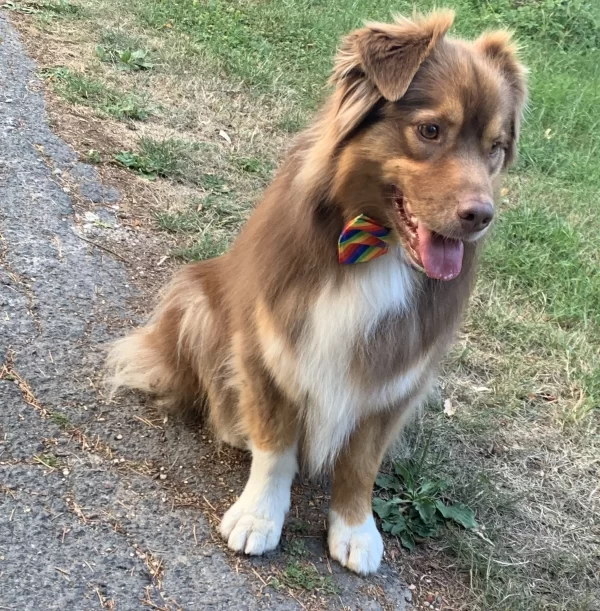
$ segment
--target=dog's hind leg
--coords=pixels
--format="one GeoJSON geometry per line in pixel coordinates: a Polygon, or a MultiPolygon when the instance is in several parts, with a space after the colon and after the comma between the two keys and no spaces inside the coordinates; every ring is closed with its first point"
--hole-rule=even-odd
{"type": "Polygon", "coordinates": [[[203,403],[204,395],[203,381],[205,374],[215,367],[215,361],[221,356],[215,349],[217,332],[209,302],[202,283],[204,272],[203,264],[185,266],[176,276],[167,289],[156,310],[147,324],[113,344],[107,359],[108,377],[107,381],[112,394],[121,387],[136,389],[156,396],[165,407],[180,410],[196,407],[203,403]]]}

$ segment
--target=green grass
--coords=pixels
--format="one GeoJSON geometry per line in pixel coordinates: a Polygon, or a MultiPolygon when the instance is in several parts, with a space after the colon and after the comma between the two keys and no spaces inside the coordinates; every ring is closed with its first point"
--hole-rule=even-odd
{"type": "MultiPolygon", "coordinates": [[[[530,185],[521,195],[518,207],[513,207],[505,212],[495,232],[495,236],[485,254],[485,265],[489,278],[511,289],[513,303],[532,304],[563,328],[575,328],[579,326],[592,334],[596,335],[600,326],[600,254],[596,236],[587,235],[589,228],[583,226],[589,219],[566,216],[537,190],[532,193],[530,185]]],[[[595,194],[579,193],[566,195],[581,198],[575,205],[586,203],[592,208],[595,194]],[[586,194],[590,199],[585,202],[586,194]]]]}
{"type": "Polygon", "coordinates": [[[143,176],[150,178],[163,177],[179,182],[188,182],[196,185],[201,181],[202,177],[198,170],[195,155],[202,145],[177,139],[160,139],[144,136],[139,139],[136,151],[124,150],[115,154],[114,158],[117,163],[143,176]]]}
{"type": "Polygon", "coordinates": [[[234,159],[235,165],[241,170],[247,173],[257,175],[268,179],[271,175],[274,169],[273,164],[258,157],[240,157],[234,159]]]}
{"type": "Polygon", "coordinates": [[[309,562],[296,559],[289,562],[278,578],[272,578],[269,584],[276,588],[286,587],[295,590],[300,590],[329,595],[336,595],[340,590],[330,575],[321,575],[315,565],[309,562]]]}
{"type": "Polygon", "coordinates": [[[207,226],[208,230],[200,235],[200,237],[196,237],[191,245],[185,247],[177,248],[173,251],[173,255],[181,259],[185,262],[192,262],[216,257],[224,253],[227,249],[231,239],[219,235],[215,235],[210,232],[210,226],[207,226]]]}
{"type": "Polygon", "coordinates": [[[70,419],[65,413],[61,412],[51,412],[50,418],[52,422],[63,428],[65,428],[71,425],[70,419]]]}
{"type": "MultiPolygon", "coordinates": [[[[473,37],[488,27],[508,27],[516,30],[523,43],[523,57],[531,69],[532,99],[521,149],[523,165],[544,173],[590,184],[597,184],[600,170],[596,160],[600,139],[599,119],[596,111],[600,64],[596,59],[600,45],[600,3],[582,0],[544,0],[513,3],[509,0],[458,0],[452,4],[457,11],[456,33],[473,37]]],[[[141,19],[156,30],[164,31],[165,27],[184,33],[209,53],[226,73],[251,85],[256,92],[267,91],[286,96],[292,104],[306,111],[314,109],[323,96],[323,86],[331,66],[331,59],[341,35],[362,23],[364,19],[388,19],[391,11],[411,13],[413,4],[406,1],[391,3],[381,0],[355,0],[325,5],[319,0],[301,0],[273,3],[221,0],[193,3],[183,0],[165,0],[159,4],[150,4],[145,0],[134,0],[131,5],[136,8],[141,19]]],[[[430,8],[436,4],[429,0],[419,4],[420,11],[430,8]]]]}
{"type": "Polygon", "coordinates": [[[56,469],[61,468],[62,464],[58,457],[50,453],[39,455],[34,455],[34,460],[43,466],[48,467],[52,469],[56,469]]]}
{"type": "Polygon", "coordinates": [[[108,87],[101,81],[87,76],[82,73],[63,67],[58,67],[51,69],[44,70],[42,74],[52,85],[56,93],[69,102],[76,103],[91,107],[105,114],[121,120],[131,119],[143,121],[149,117],[150,113],[147,102],[144,98],[132,92],[122,93],[108,87]]]}
{"type": "Polygon", "coordinates": [[[163,211],[157,213],[156,219],[159,229],[188,238],[188,245],[174,249],[173,255],[180,258],[186,262],[211,258],[224,253],[229,245],[232,237],[243,222],[247,215],[246,208],[238,203],[235,194],[230,194],[228,185],[223,178],[214,175],[206,174],[201,177],[201,183],[208,193],[204,198],[194,201],[186,210],[173,212],[163,211]]]}
{"type": "Polygon", "coordinates": [[[66,0],[10,0],[2,5],[5,10],[10,10],[18,13],[35,15],[47,21],[54,18],[59,17],[73,18],[82,16],[83,12],[81,7],[66,0]]]}

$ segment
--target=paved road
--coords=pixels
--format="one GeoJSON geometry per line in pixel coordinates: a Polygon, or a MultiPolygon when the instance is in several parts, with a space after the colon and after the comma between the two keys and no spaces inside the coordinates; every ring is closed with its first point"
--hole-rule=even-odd
{"type": "MultiPolygon", "coordinates": [[[[41,85],[12,28],[0,14],[0,551],[0,609],[29,610],[147,609],[300,609],[296,601],[267,587],[261,596],[250,570],[236,570],[234,560],[213,541],[214,533],[201,511],[174,502],[175,494],[156,474],[161,463],[165,472],[179,468],[178,480],[200,488],[209,485],[198,468],[205,450],[187,427],[167,424],[160,429],[143,425],[141,406],[105,405],[94,389],[103,358],[99,346],[113,336],[106,321],[129,317],[127,302],[133,292],[122,263],[78,237],[71,198],[56,178],[65,172],[78,183],[81,194],[108,218],[119,193],[100,184],[94,168],[79,163],[74,152],[50,131],[47,125],[41,85]]],[[[331,598],[330,608],[381,609],[381,603],[365,593],[372,584],[384,587],[388,604],[403,609],[405,592],[390,571],[377,581],[362,580],[335,568],[342,598],[331,598]]],[[[236,491],[243,477],[241,473],[235,482],[236,491]]]]}

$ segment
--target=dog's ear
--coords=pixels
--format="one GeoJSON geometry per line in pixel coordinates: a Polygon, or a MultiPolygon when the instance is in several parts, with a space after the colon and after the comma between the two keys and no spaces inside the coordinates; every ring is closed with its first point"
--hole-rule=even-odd
{"type": "Polygon", "coordinates": [[[511,141],[505,159],[505,165],[509,165],[516,159],[517,143],[519,136],[521,119],[527,99],[527,69],[519,60],[517,46],[512,39],[511,32],[502,30],[485,33],[474,42],[475,48],[487,58],[501,73],[508,83],[511,91],[513,107],[513,114],[511,124],[511,141]]]}
{"type": "Polygon", "coordinates": [[[439,40],[444,36],[453,23],[454,11],[444,10],[431,13],[426,16],[417,16],[411,20],[398,17],[394,24],[374,23],[367,23],[365,27],[350,34],[343,41],[336,63],[332,79],[334,83],[343,86],[345,81],[366,78],[373,84],[384,98],[391,101],[397,101],[405,94],[419,67],[439,40]]]}

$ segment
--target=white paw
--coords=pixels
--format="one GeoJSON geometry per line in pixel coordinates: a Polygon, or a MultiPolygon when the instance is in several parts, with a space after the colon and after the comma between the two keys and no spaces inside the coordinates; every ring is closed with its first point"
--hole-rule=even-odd
{"type": "Polygon", "coordinates": [[[341,564],[351,570],[362,575],[373,573],[379,568],[383,553],[383,543],[382,538],[376,527],[372,514],[361,524],[357,526],[348,526],[340,515],[331,509],[329,516],[328,543],[330,555],[341,564]]]}
{"type": "Polygon", "coordinates": [[[250,555],[260,555],[267,551],[274,549],[278,544],[280,538],[285,515],[285,510],[274,510],[272,515],[267,515],[271,512],[260,511],[257,507],[245,502],[243,496],[225,513],[220,525],[220,531],[223,538],[227,540],[229,548],[237,552],[243,552],[250,555]]]}

